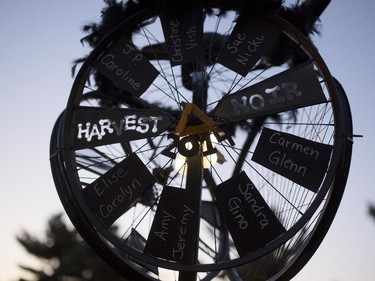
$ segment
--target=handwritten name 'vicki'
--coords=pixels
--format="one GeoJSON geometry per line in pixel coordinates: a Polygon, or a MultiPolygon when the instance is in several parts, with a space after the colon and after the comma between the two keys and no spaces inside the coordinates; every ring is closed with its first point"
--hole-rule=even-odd
{"type": "Polygon", "coordinates": [[[260,35],[253,38],[248,38],[248,35],[244,33],[237,33],[235,37],[232,42],[228,43],[226,47],[227,51],[231,54],[235,54],[236,56],[236,61],[241,64],[245,66],[249,63],[249,59],[258,51],[261,46],[263,41],[264,41],[265,37],[264,35],[260,35]],[[243,45],[246,47],[242,47],[240,53],[239,50],[242,44],[243,45]]]}
{"type": "Polygon", "coordinates": [[[84,139],[88,142],[92,141],[94,137],[95,139],[100,140],[107,134],[114,134],[121,136],[124,132],[133,131],[143,134],[149,133],[150,132],[154,133],[158,132],[158,127],[159,123],[163,120],[163,116],[138,116],[133,114],[131,115],[126,115],[120,120],[116,122],[109,119],[101,119],[96,123],[86,122],[85,124],[81,123],[78,123],[77,128],[77,139],[84,139]]]}

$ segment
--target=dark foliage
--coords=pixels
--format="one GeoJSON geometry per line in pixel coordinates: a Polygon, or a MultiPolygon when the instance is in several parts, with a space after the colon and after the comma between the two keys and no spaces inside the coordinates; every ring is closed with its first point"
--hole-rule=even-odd
{"type": "MultiPolygon", "coordinates": [[[[203,2],[207,14],[213,14],[212,7],[219,9],[220,13],[224,13],[230,10],[238,11],[239,16],[257,12],[273,12],[278,14],[296,26],[301,32],[307,36],[317,31],[316,22],[320,15],[321,11],[313,5],[301,4],[297,4],[291,7],[284,7],[281,0],[233,0],[229,1],[225,0],[205,0],[201,1],[193,0],[176,1],[166,0],[132,0],[126,1],[108,0],[104,0],[105,6],[102,11],[101,21],[97,23],[93,22],[83,26],[82,31],[88,35],[82,38],[81,42],[89,45],[90,47],[95,48],[102,39],[121,22],[132,15],[144,9],[150,9],[154,11],[154,14],[158,14],[164,6],[168,6],[171,12],[185,11],[188,6],[192,5],[196,2],[203,2]],[[175,6],[173,3],[179,3],[175,6]]],[[[81,63],[85,58],[75,60],[75,63],[81,63]]]]}
{"type": "Polygon", "coordinates": [[[370,205],[368,211],[369,211],[369,215],[375,220],[375,205],[370,205]]]}
{"type": "MultiPolygon", "coordinates": [[[[34,236],[26,231],[17,236],[17,240],[24,248],[29,253],[41,261],[43,268],[38,269],[23,265],[20,265],[20,267],[34,276],[32,280],[43,281],[59,281],[63,280],[70,281],[74,281],[93,280],[97,281],[112,280],[125,281],[127,280],[118,274],[98,257],[88,245],[84,242],[76,231],[69,229],[62,219],[62,215],[59,214],[52,217],[48,222],[44,238],[38,238],[34,236]]],[[[26,281],[27,279],[21,278],[20,281],[26,281]]]]}
{"type": "MultiPolygon", "coordinates": [[[[231,10],[236,11],[239,18],[246,17],[252,13],[274,12],[284,18],[300,30],[304,35],[308,36],[318,32],[316,24],[322,11],[330,0],[318,1],[307,0],[300,5],[299,0],[293,7],[285,7],[282,0],[189,0],[178,1],[168,0],[132,0],[126,1],[104,0],[105,6],[102,11],[101,21],[97,23],[91,23],[84,26],[82,30],[88,35],[81,39],[81,42],[95,48],[104,37],[119,24],[124,20],[142,10],[147,9],[151,10],[153,14],[157,15],[164,9],[168,9],[172,13],[178,13],[197,3],[202,3],[206,14],[209,15],[214,13],[213,6],[216,13],[223,14],[231,10]],[[317,5],[316,2],[325,3],[317,5]]],[[[273,64],[279,65],[287,62],[291,64],[296,64],[306,59],[290,52],[293,48],[290,41],[283,37],[275,43],[273,48],[270,53],[265,55],[258,67],[259,68],[266,67],[273,64]],[[278,58],[277,63],[273,58],[278,58]]],[[[96,72],[94,79],[99,91],[105,89],[107,93],[112,92],[111,96],[121,96],[125,92],[119,93],[106,78],[96,72]]],[[[72,69],[72,74],[74,75],[77,65],[85,61],[86,57],[75,60],[72,69]]],[[[129,39],[133,33],[137,31],[138,26],[134,26],[129,32],[129,39]]]]}

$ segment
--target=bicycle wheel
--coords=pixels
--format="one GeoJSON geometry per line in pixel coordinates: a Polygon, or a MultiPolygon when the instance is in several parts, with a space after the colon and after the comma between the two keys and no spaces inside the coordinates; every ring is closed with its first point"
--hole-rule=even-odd
{"type": "Polygon", "coordinates": [[[103,260],[105,262],[115,270],[131,280],[158,280],[151,277],[147,272],[157,271],[153,266],[145,266],[144,268],[140,269],[139,265],[125,258],[111,247],[105,239],[103,239],[84,215],[75,201],[67,183],[67,177],[64,165],[63,157],[61,151],[61,146],[62,128],[64,112],[63,112],[56,121],[52,132],[50,144],[50,160],[53,177],[59,197],[65,210],[74,226],[78,231],[81,236],[89,245],[103,260]]]}
{"type": "MultiPolygon", "coordinates": [[[[198,278],[192,272],[217,272],[260,260],[264,255],[277,251],[285,253],[301,233],[313,234],[318,226],[329,224],[318,218],[336,211],[340,199],[330,195],[338,188],[343,188],[348,173],[350,144],[346,137],[351,135],[349,110],[338,92],[326,65],[310,42],[291,25],[274,15],[243,15],[238,18],[236,10],[222,14],[214,6],[210,9],[197,5],[173,14],[166,7],[158,11],[143,10],[128,18],[100,43],[84,63],[75,80],[66,110],[62,132],[62,152],[68,189],[78,210],[113,251],[141,265],[145,264],[180,272],[180,280],[198,278]],[[91,75],[102,76],[107,85],[92,86],[91,75]],[[288,55],[278,51],[280,46],[288,46],[288,55]]],[[[284,266],[266,278],[272,278],[284,270],[284,266]]],[[[289,256],[287,261],[296,262],[289,256]]]]}
{"type": "MultiPolygon", "coordinates": [[[[158,267],[141,262],[130,258],[114,248],[105,238],[101,236],[89,220],[85,217],[84,213],[76,201],[71,191],[67,182],[67,176],[62,153],[62,146],[61,142],[64,111],[59,117],[56,122],[52,132],[50,146],[50,160],[53,177],[58,194],[66,212],[75,227],[83,238],[99,255],[108,264],[125,277],[134,280],[160,280],[160,271],[158,267]]],[[[108,162],[110,158],[95,148],[90,151],[90,155],[87,155],[81,159],[86,164],[82,168],[92,172],[96,169],[95,173],[103,173],[103,167],[107,170],[115,165],[112,161],[104,166],[102,162],[108,162]]],[[[219,252],[224,253],[224,249],[229,248],[226,246],[227,238],[227,233],[223,232],[218,239],[222,241],[219,252]]],[[[142,237],[133,232],[133,246],[142,248],[142,237]]],[[[200,280],[211,280],[220,272],[209,272],[200,275],[200,280]]],[[[213,220],[209,215],[201,217],[209,223],[213,220]]],[[[206,211],[210,208],[210,204],[205,204],[202,206],[206,211]]],[[[166,276],[172,276],[174,273],[170,273],[166,276]]],[[[112,231],[116,231],[115,227],[112,231]]]]}

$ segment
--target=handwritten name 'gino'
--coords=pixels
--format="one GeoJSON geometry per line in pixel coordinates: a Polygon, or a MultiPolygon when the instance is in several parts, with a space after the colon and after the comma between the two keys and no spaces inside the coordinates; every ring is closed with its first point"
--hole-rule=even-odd
{"type": "Polygon", "coordinates": [[[163,116],[138,116],[134,114],[130,115],[125,115],[124,118],[116,122],[109,119],[101,119],[96,123],[87,122],[86,124],[78,123],[77,127],[78,129],[77,134],[77,138],[80,139],[85,138],[88,143],[95,137],[100,140],[107,134],[111,134],[115,133],[120,137],[124,132],[131,131],[135,131],[144,134],[150,132],[154,133],[158,132],[158,127],[159,121],[163,120],[163,116]]]}
{"type": "Polygon", "coordinates": [[[260,205],[258,201],[255,197],[252,191],[255,187],[249,183],[245,185],[238,184],[238,190],[242,196],[238,197],[233,197],[229,199],[228,203],[229,211],[233,218],[236,223],[241,230],[245,230],[249,227],[249,223],[246,219],[244,214],[242,213],[244,209],[242,204],[246,204],[246,206],[258,220],[261,231],[269,225],[269,221],[265,213],[262,212],[263,206],[260,205]]]}

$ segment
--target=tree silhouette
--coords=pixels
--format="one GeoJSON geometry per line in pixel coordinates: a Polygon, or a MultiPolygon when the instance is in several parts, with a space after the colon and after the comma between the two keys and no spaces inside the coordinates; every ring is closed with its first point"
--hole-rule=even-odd
{"type": "Polygon", "coordinates": [[[369,207],[368,211],[370,216],[375,220],[375,204],[371,204],[369,207]]]}
{"type": "MultiPolygon", "coordinates": [[[[33,255],[43,263],[43,268],[39,269],[32,268],[24,265],[20,265],[21,268],[35,276],[32,280],[45,281],[69,281],[92,280],[98,281],[103,280],[114,280],[123,281],[128,280],[121,276],[99,258],[74,229],[69,229],[64,222],[61,213],[51,217],[48,222],[44,237],[40,239],[26,231],[17,236],[18,242],[24,247],[26,251],[33,255]]],[[[27,279],[22,278],[18,281],[26,281],[27,279]]]]}
{"type": "MultiPolygon", "coordinates": [[[[331,0],[307,0],[301,1],[297,0],[295,5],[288,7],[284,6],[282,0],[214,0],[215,4],[221,13],[225,14],[229,10],[244,11],[243,17],[247,17],[247,11],[271,11],[277,14],[292,24],[309,39],[313,35],[319,33],[318,23],[320,15],[328,5],[331,0]]],[[[94,49],[105,36],[124,20],[144,9],[148,8],[156,11],[160,11],[163,1],[155,0],[129,0],[125,1],[111,0],[103,0],[104,4],[101,14],[101,20],[98,22],[92,22],[83,26],[82,30],[86,35],[81,39],[81,43],[85,44],[94,49]]],[[[280,65],[286,63],[292,65],[296,65],[308,59],[299,53],[295,53],[290,51],[295,49],[291,40],[283,36],[275,43],[270,52],[264,55],[261,61],[257,66],[258,69],[262,69],[272,65],[280,65]]],[[[126,101],[129,102],[130,97],[128,92],[121,90],[114,86],[112,82],[99,72],[93,72],[93,79],[98,90],[93,96],[99,93],[103,93],[112,99],[102,99],[101,103],[110,107],[117,106],[126,96],[126,101]]],[[[185,88],[189,83],[185,81],[190,79],[191,71],[185,71],[192,66],[187,64],[180,67],[182,72],[185,88]]],[[[204,6],[206,14],[212,14],[214,13],[210,7],[212,0],[200,0],[204,6]]],[[[87,56],[73,60],[72,75],[74,76],[77,66],[86,60],[87,56]]],[[[132,26],[128,28],[129,34],[123,34],[132,39],[132,34],[136,33],[140,26],[132,26]]],[[[177,3],[177,6],[185,5],[194,0],[184,0],[177,3]]],[[[103,95],[99,95],[95,97],[103,97],[103,95]]],[[[241,11],[238,16],[241,17],[241,11]]]]}

